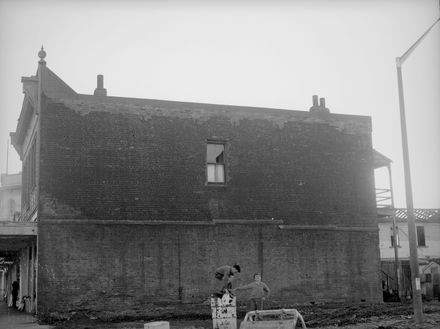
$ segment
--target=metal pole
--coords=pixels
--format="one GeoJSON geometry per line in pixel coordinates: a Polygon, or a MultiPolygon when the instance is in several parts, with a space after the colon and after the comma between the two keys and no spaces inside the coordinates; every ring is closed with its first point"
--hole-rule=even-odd
{"type": "Polygon", "coordinates": [[[394,199],[392,179],[391,167],[388,163],[387,170],[388,168],[389,183],[391,198],[391,207],[393,211],[392,219],[393,223],[393,230],[394,248],[394,252],[395,260],[394,267],[396,282],[396,287],[399,299],[402,300],[402,295],[401,291],[402,287],[401,282],[401,269],[398,253],[398,241],[399,243],[398,234],[398,230],[396,226],[396,221],[394,199]]]}
{"type": "Polygon", "coordinates": [[[414,214],[412,193],[409,158],[405,112],[401,63],[401,59],[396,57],[396,63],[398,82],[399,101],[401,125],[402,143],[405,184],[407,211],[407,215],[410,257],[411,277],[413,297],[413,304],[415,319],[417,324],[421,324],[423,321],[423,316],[420,279],[417,250],[416,235],[415,218],[414,214]]]}
{"type": "Polygon", "coordinates": [[[9,157],[9,138],[7,141],[7,148],[6,163],[6,175],[8,175],[8,171],[9,157]]]}
{"type": "Polygon", "coordinates": [[[395,255],[394,269],[396,281],[396,288],[399,299],[401,299],[401,287],[400,280],[401,282],[400,275],[400,262],[398,256],[398,238],[397,240],[398,235],[398,231],[396,227],[396,221],[394,213],[392,216],[393,224],[393,229],[394,249],[394,257],[395,255]]]}

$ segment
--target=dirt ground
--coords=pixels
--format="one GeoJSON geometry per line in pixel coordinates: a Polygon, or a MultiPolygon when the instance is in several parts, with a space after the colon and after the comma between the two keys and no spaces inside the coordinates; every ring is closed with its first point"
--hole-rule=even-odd
{"type": "MultiPolygon", "coordinates": [[[[412,304],[401,303],[361,304],[350,304],[296,305],[288,308],[296,308],[303,317],[308,328],[323,329],[338,328],[351,329],[409,329],[417,328],[440,329],[440,301],[424,302],[424,324],[418,327],[414,320],[412,304]]],[[[171,329],[209,329],[213,327],[208,304],[206,306],[207,310],[201,309],[199,313],[195,312],[188,312],[177,316],[172,314],[167,316],[138,318],[134,319],[113,318],[101,314],[74,316],[67,320],[51,323],[58,329],[141,329],[145,323],[152,321],[169,321],[171,329]]],[[[242,307],[237,310],[238,316],[237,327],[239,328],[241,321],[244,317],[245,311],[242,307]]],[[[299,322],[297,328],[301,327],[299,322]]]]}

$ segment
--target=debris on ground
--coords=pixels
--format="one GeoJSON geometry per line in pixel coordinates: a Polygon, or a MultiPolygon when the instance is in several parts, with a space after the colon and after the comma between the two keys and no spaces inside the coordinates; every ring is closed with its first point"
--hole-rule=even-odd
{"type": "MultiPolygon", "coordinates": [[[[384,303],[370,304],[366,303],[354,304],[343,304],[339,303],[331,304],[289,305],[284,308],[295,308],[301,313],[308,328],[321,329],[334,329],[338,328],[351,329],[440,329],[440,304],[437,300],[423,303],[425,320],[422,326],[417,326],[414,320],[412,303],[384,303]]],[[[57,329],[142,329],[145,322],[166,320],[170,322],[171,329],[212,329],[212,321],[209,306],[199,306],[196,311],[184,307],[178,311],[165,313],[161,309],[160,315],[155,316],[151,311],[148,316],[133,312],[117,315],[106,312],[95,312],[86,316],[81,316],[79,311],[68,320],[58,320],[51,323],[57,329]],[[207,312],[202,311],[203,307],[207,308],[207,312]]],[[[237,308],[238,319],[237,328],[246,313],[245,308],[237,308]]]]}

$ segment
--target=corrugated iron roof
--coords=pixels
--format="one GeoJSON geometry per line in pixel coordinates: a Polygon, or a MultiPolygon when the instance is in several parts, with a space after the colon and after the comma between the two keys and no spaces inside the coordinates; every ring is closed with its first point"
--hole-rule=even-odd
{"type": "MultiPolygon", "coordinates": [[[[416,220],[429,220],[440,219],[440,209],[414,209],[414,213],[416,220]]],[[[396,218],[403,219],[407,220],[407,209],[405,208],[398,208],[394,209],[394,214],[396,218]]]]}
{"type": "MultiPolygon", "coordinates": [[[[414,210],[415,220],[420,222],[425,221],[429,222],[436,221],[440,221],[440,209],[430,209],[418,208],[414,210]]],[[[379,218],[385,219],[386,221],[389,219],[391,220],[393,214],[397,220],[402,221],[407,221],[407,208],[387,208],[387,212],[379,211],[383,209],[378,207],[378,212],[379,218]]]]}

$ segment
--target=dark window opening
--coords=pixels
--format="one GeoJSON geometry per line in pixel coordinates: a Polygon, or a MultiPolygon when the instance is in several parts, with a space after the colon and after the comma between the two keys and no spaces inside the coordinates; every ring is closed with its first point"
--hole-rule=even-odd
{"type": "Polygon", "coordinates": [[[400,242],[398,230],[398,228],[396,225],[396,232],[395,237],[394,239],[394,235],[392,231],[393,229],[391,226],[390,230],[391,228],[391,234],[390,239],[391,243],[391,247],[394,247],[395,245],[395,239],[396,241],[396,246],[399,247],[400,247],[400,242]]]}
{"type": "Polygon", "coordinates": [[[36,139],[34,138],[33,142],[24,162],[23,168],[22,191],[22,206],[25,211],[31,209],[33,209],[36,205],[35,197],[36,187],[36,152],[36,139]]]}
{"type": "Polygon", "coordinates": [[[426,246],[425,237],[424,227],[422,226],[417,226],[417,238],[418,246],[426,246]]]}
{"type": "Polygon", "coordinates": [[[430,273],[426,273],[425,276],[425,282],[429,283],[432,282],[431,274],[430,273]]]}

